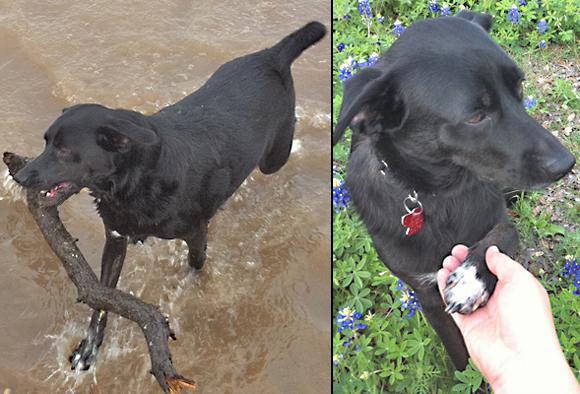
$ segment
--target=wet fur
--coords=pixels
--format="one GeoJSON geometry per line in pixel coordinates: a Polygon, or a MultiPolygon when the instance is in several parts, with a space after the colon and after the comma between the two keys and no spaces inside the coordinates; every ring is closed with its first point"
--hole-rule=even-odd
{"type": "MultiPolygon", "coordinates": [[[[231,61],[221,66],[198,91],[150,116],[122,109],[111,109],[95,104],[82,104],[66,109],[45,133],[46,147],[43,153],[14,176],[24,186],[38,190],[51,189],[65,181],[74,185],[67,194],[59,195],[54,204],[60,203],[82,187],[90,188],[105,226],[106,238],[102,259],[101,282],[110,287],[116,286],[122,267],[128,242],[142,241],[151,236],[167,239],[185,239],[189,249],[189,265],[199,270],[204,265],[208,221],[257,166],[266,175],[277,171],[289,160],[295,125],[295,96],[290,64],[305,50],[326,35],[324,25],[312,22],[288,36],[272,47],[231,61]]],[[[72,368],[87,369],[94,360],[103,335],[108,314],[94,311],[87,337],[71,355],[72,368]]]]}

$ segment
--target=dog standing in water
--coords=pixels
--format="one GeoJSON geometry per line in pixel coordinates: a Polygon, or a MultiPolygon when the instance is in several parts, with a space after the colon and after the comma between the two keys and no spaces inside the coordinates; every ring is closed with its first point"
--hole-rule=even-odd
{"type": "MultiPolygon", "coordinates": [[[[150,116],[127,110],[107,108],[96,104],[82,104],[66,109],[45,133],[46,148],[43,153],[15,175],[16,182],[41,193],[40,202],[45,206],[57,206],[84,187],[89,188],[105,225],[106,241],[102,255],[101,284],[115,288],[122,268],[128,242],[142,241],[151,236],[167,239],[182,239],[187,243],[189,251],[189,266],[200,270],[205,262],[208,222],[217,210],[237,189],[257,166],[265,174],[275,173],[287,162],[291,149],[295,126],[295,95],[290,65],[304,50],[323,38],[327,30],[321,23],[311,22],[270,48],[235,59],[221,66],[198,91],[150,116]]],[[[95,359],[104,334],[108,312],[94,311],[87,335],[70,357],[73,369],[88,369],[95,359]]]]}

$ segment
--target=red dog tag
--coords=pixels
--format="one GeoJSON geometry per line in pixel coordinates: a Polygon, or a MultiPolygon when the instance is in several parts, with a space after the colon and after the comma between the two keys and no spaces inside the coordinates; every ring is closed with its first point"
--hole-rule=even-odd
{"type": "Polygon", "coordinates": [[[423,212],[421,207],[416,207],[409,213],[401,217],[402,224],[406,229],[405,235],[411,236],[417,233],[421,230],[424,223],[424,219],[423,212]]]}

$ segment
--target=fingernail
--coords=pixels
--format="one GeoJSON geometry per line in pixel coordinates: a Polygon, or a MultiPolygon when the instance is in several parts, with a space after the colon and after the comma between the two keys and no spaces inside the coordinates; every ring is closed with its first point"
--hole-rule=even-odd
{"type": "Polygon", "coordinates": [[[491,245],[493,246],[489,247],[489,250],[496,251],[494,252],[499,252],[499,250],[497,246],[495,245],[491,245]]]}

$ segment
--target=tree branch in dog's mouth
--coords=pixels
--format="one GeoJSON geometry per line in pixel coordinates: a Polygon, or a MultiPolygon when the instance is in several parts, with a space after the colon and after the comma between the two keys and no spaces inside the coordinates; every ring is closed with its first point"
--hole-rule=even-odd
{"type": "MultiPolygon", "coordinates": [[[[28,208],[47,242],[62,263],[69,277],[77,288],[79,301],[85,303],[95,310],[105,310],[113,312],[137,323],[140,327],[145,337],[148,347],[152,366],[151,371],[165,393],[179,393],[182,389],[195,389],[195,382],[180,375],[175,370],[172,363],[168,345],[168,337],[175,339],[175,335],[169,326],[167,318],[160,313],[158,307],[144,302],[138,298],[116,289],[106,287],[99,283],[97,277],[76,245],[76,241],[67,230],[60,219],[56,206],[78,191],[78,186],[69,182],[61,182],[50,190],[39,193],[30,189],[26,189],[28,208]]],[[[13,153],[4,152],[3,160],[12,176],[25,166],[29,159],[20,156],[13,153]]]]}

